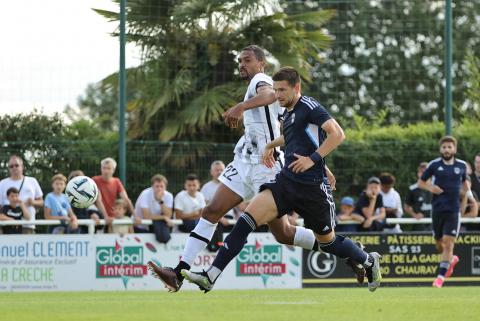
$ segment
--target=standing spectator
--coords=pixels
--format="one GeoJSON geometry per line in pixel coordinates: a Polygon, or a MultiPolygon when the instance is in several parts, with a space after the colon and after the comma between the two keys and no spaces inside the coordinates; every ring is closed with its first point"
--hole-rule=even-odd
{"type": "MultiPolygon", "coordinates": [[[[419,219],[431,217],[431,213],[432,207],[431,202],[432,198],[432,194],[425,190],[418,187],[418,182],[409,186],[409,189],[405,200],[404,209],[407,214],[416,219],[419,219]]],[[[421,162],[417,170],[417,181],[421,177],[428,165],[428,162],[421,162]]],[[[414,224],[411,230],[418,231],[425,231],[432,228],[427,224],[414,224]]]]}
{"type": "Polygon", "coordinates": [[[474,163],[474,169],[473,173],[470,174],[471,185],[471,189],[477,201],[478,205],[479,208],[480,206],[480,202],[479,204],[480,198],[480,153],[479,153],[475,156],[474,163]]]}
{"type": "Polygon", "coordinates": [[[52,234],[62,234],[66,233],[68,234],[79,233],[77,218],[73,212],[69,201],[65,194],[63,193],[66,187],[67,179],[63,174],[57,174],[52,177],[52,187],[53,191],[47,194],[45,199],[44,214],[46,220],[60,220],[63,224],[56,226],[49,226],[48,232],[52,234]]]}
{"type": "Polygon", "coordinates": [[[460,229],[460,220],[459,216],[460,208],[460,197],[461,189],[469,190],[466,173],[467,169],[464,161],[454,158],[457,151],[457,142],[455,138],[451,136],[444,136],[439,143],[440,147],[439,149],[441,157],[431,161],[422,176],[418,182],[418,186],[429,191],[433,194],[432,203],[432,223],[434,236],[437,248],[441,255],[441,261],[439,265],[437,277],[433,282],[433,286],[439,288],[443,286],[444,280],[452,274],[455,266],[459,261],[459,256],[453,255],[454,245],[460,229]]]}
{"type": "MultiPolygon", "coordinates": [[[[23,219],[30,220],[30,214],[24,203],[20,200],[19,196],[19,192],[17,188],[12,187],[7,190],[7,196],[9,204],[2,207],[0,211],[0,220],[6,220],[4,221],[13,220],[19,220],[23,219]]],[[[18,225],[13,226],[3,226],[3,234],[22,234],[22,226],[18,225]]]]}
{"type": "MultiPolygon", "coordinates": [[[[105,210],[104,215],[108,225],[114,217],[113,207],[116,199],[120,198],[124,200],[127,204],[129,210],[133,215],[134,209],[131,201],[129,198],[127,193],[119,179],[113,176],[117,165],[116,161],[111,158],[106,158],[101,161],[101,175],[92,177],[96,184],[100,192],[99,196],[105,210]]],[[[103,208],[99,208],[102,212],[103,208]]]]}
{"type": "Polygon", "coordinates": [[[194,174],[191,174],[187,176],[184,187],[185,189],[177,194],[174,201],[175,207],[175,218],[183,220],[183,224],[179,226],[179,230],[183,232],[190,233],[195,227],[201,215],[201,211],[206,205],[206,203],[203,194],[199,192],[200,184],[198,177],[194,174]]]}
{"type": "MultiPolygon", "coordinates": [[[[9,203],[6,191],[12,187],[18,188],[20,200],[23,201],[30,214],[30,221],[33,223],[35,221],[36,209],[42,207],[44,203],[43,200],[43,193],[38,182],[34,177],[24,176],[24,166],[22,158],[16,155],[12,155],[9,160],[8,165],[10,176],[0,181],[0,205],[8,205],[9,203]]],[[[35,230],[35,225],[24,225],[22,229],[22,234],[34,234],[35,230]]]]}
{"type": "MultiPolygon", "coordinates": [[[[122,199],[118,199],[114,202],[114,206],[113,210],[115,215],[115,220],[121,220],[126,218],[126,213],[128,209],[127,206],[126,202],[122,199]]],[[[129,233],[133,233],[133,229],[132,225],[111,225],[109,229],[109,233],[119,234],[122,236],[129,233]]]]}
{"type": "MultiPolygon", "coordinates": [[[[225,166],[223,162],[219,160],[217,160],[211,163],[210,170],[210,174],[213,179],[204,184],[200,192],[204,195],[207,206],[212,200],[217,190],[221,183],[219,179],[220,176],[224,170],[225,166]]],[[[228,223],[228,219],[234,219],[234,212],[232,208],[220,219],[212,238],[207,246],[207,249],[213,252],[217,251],[221,245],[223,241],[223,232],[230,228],[230,224],[228,223]]]]}
{"type": "MultiPolygon", "coordinates": [[[[354,201],[352,197],[346,196],[341,199],[340,206],[340,210],[337,214],[337,221],[355,221],[361,223],[365,222],[365,218],[361,215],[354,213],[355,205],[354,201]]],[[[360,224],[341,224],[336,226],[336,232],[358,232],[360,224]]]]}
{"type": "Polygon", "coordinates": [[[367,184],[365,191],[361,194],[355,206],[354,213],[362,215],[365,219],[363,223],[360,228],[361,231],[382,231],[386,214],[384,208],[382,195],[380,193],[380,179],[377,177],[372,177],[368,179],[367,184]]]}
{"type": "Polygon", "coordinates": [[[153,222],[151,226],[142,225],[134,226],[135,233],[146,233],[150,232],[155,234],[156,240],[161,243],[166,243],[171,239],[170,232],[171,222],[173,207],[173,195],[166,190],[168,182],[165,176],[156,173],[151,179],[151,187],[148,188],[142,191],[136,202],[134,215],[137,222],[142,219],[149,219],[153,222]]]}
{"type": "MultiPolygon", "coordinates": [[[[386,218],[400,218],[403,214],[403,210],[401,202],[401,198],[398,192],[394,188],[395,178],[392,174],[388,173],[381,173],[379,178],[381,183],[381,188],[380,193],[382,196],[383,203],[385,210],[386,214],[386,218]]],[[[402,232],[399,224],[386,224],[384,227],[384,231],[398,233],[402,232]]]]}
{"type": "MultiPolygon", "coordinates": [[[[99,212],[99,207],[104,209],[100,199],[98,197],[95,204],[87,208],[78,208],[72,205],[72,209],[78,220],[79,219],[90,219],[94,220],[96,225],[99,225],[101,218],[104,218],[100,210],[99,212]]],[[[75,170],[70,173],[68,177],[68,181],[75,177],[80,176],[85,176],[82,170],[75,170]]],[[[82,234],[88,234],[88,226],[82,225],[84,226],[79,226],[80,232],[82,234]]]]}

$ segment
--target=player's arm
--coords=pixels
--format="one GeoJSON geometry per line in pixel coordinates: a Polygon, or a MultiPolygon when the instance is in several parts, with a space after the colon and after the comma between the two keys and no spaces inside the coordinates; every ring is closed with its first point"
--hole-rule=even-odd
{"type": "Polygon", "coordinates": [[[432,164],[429,164],[427,168],[424,172],[420,178],[417,183],[419,188],[426,190],[432,193],[437,195],[443,193],[443,191],[439,186],[432,184],[430,180],[429,180],[433,175],[434,170],[432,164]]]}
{"type": "Polygon", "coordinates": [[[269,168],[273,168],[275,164],[274,152],[276,147],[284,146],[285,142],[283,134],[275,139],[269,142],[265,147],[262,158],[263,160],[264,165],[269,168]]]}
{"type": "Polygon", "coordinates": [[[238,123],[242,116],[244,111],[255,108],[266,106],[271,104],[276,101],[275,91],[271,85],[265,82],[259,82],[257,85],[256,95],[249,99],[243,102],[237,104],[226,111],[223,115],[224,121],[226,125],[232,128],[238,127],[238,123]]]}
{"type": "Polygon", "coordinates": [[[330,185],[332,190],[336,190],[336,179],[334,175],[331,171],[327,165],[325,165],[325,169],[328,181],[329,181],[330,185]]]}
{"type": "Polygon", "coordinates": [[[335,149],[344,141],[345,137],[344,131],[336,121],[332,117],[323,123],[321,127],[326,133],[327,137],[319,147],[313,154],[309,156],[305,156],[294,154],[297,159],[288,166],[291,168],[294,173],[300,173],[305,171],[312,167],[316,163],[327,156],[331,152],[335,149]]]}

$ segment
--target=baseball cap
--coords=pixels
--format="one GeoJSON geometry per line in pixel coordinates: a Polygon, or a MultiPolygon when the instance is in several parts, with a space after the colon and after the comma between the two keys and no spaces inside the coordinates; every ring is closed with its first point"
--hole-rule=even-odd
{"type": "Polygon", "coordinates": [[[375,176],[371,177],[370,177],[367,182],[367,184],[369,184],[374,183],[379,184],[381,183],[379,178],[375,176]]]}
{"type": "Polygon", "coordinates": [[[349,197],[347,196],[342,198],[340,204],[341,202],[341,206],[342,205],[354,206],[354,201],[352,197],[349,197]]]}

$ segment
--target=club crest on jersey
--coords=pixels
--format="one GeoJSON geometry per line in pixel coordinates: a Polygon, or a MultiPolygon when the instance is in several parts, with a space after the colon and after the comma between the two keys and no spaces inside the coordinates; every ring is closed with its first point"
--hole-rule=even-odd
{"type": "Polygon", "coordinates": [[[459,173],[460,175],[460,168],[456,167],[454,169],[454,173],[458,175],[459,173]]]}

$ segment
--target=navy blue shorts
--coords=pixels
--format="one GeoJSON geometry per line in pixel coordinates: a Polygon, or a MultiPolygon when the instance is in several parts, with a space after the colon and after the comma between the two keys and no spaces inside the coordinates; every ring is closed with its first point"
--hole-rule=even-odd
{"type": "Polygon", "coordinates": [[[438,213],[432,212],[432,222],[433,232],[435,240],[442,239],[443,235],[447,235],[457,237],[460,229],[460,213],[444,212],[438,213]]]}
{"type": "Polygon", "coordinates": [[[313,230],[316,234],[323,235],[330,233],[335,228],[335,206],[330,186],[324,183],[317,185],[304,184],[293,180],[281,173],[276,176],[276,181],[264,184],[260,187],[260,191],[267,189],[271,190],[278,210],[278,218],[293,211],[299,214],[304,220],[305,227],[313,230]]]}

